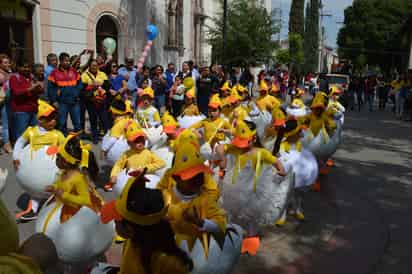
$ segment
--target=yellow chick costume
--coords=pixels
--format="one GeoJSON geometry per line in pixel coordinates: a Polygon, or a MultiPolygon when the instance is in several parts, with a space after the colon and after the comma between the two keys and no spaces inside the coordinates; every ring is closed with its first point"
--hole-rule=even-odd
{"type": "MultiPolygon", "coordinates": [[[[143,105],[139,105],[137,108],[136,117],[140,124],[147,128],[149,127],[153,127],[157,126],[161,124],[161,121],[160,116],[158,111],[155,107],[151,105],[145,108],[144,109],[143,105]]],[[[148,87],[143,90],[143,92],[139,94],[140,97],[147,96],[151,98],[152,99],[154,99],[154,90],[150,87],[148,87]]]]}
{"type": "MultiPolygon", "coordinates": [[[[153,173],[157,170],[162,168],[165,166],[165,162],[159,157],[149,150],[145,149],[138,153],[133,149],[129,149],[124,153],[122,155],[113,167],[111,173],[111,177],[117,176],[123,169],[131,169],[148,168],[147,173],[153,173]]],[[[126,132],[126,136],[129,141],[133,141],[137,138],[145,135],[139,124],[134,121],[128,125],[126,132]]]]}
{"type": "MultiPolygon", "coordinates": [[[[226,229],[226,219],[224,211],[218,206],[215,198],[212,198],[208,192],[202,191],[196,195],[186,196],[180,193],[176,187],[173,179],[170,175],[166,181],[162,180],[158,187],[163,190],[167,199],[169,205],[168,218],[176,234],[176,240],[179,245],[185,239],[190,250],[197,239],[201,240],[206,251],[208,244],[207,232],[224,232],[226,229]],[[206,223],[212,224],[212,231],[205,227],[200,228],[193,224],[186,221],[183,216],[185,211],[195,213],[206,223]]],[[[174,164],[170,172],[173,175],[178,176],[185,181],[190,179],[200,173],[206,174],[205,180],[213,180],[210,174],[211,170],[204,164],[204,160],[200,155],[199,148],[195,145],[189,142],[185,142],[177,148],[174,164]]]]}
{"type": "MultiPolygon", "coordinates": [[[[172,147],[175,151],[179,149],[183,144],[188,143],[192,144],[193,146],[200,147],[200,145],[197,136],[193,133],[192,129],[186,129],[182,131],[174,142],[172,147]]],[[[208,173],[205,173],[205,179],[204,183],[202,187],[203,190],[212,200],[217,201],[220,196],[219,188],[212,175],[208,173]]],[[[157,188],[165,191],[172,192],[176,185],[175,181],[172,177],[173,173],[173,169],[169,169],[164,175],[161,180],[158,184],[157,188]]]]}
{"type": "Polygon", "coordinates": [[[264,91],[264,93],[259,95],[259,96],[256,100],[256,104],[261,111],[266,111],[264,110],[271,112],[274,108],[279,107],[280,107],[281,103],[277,98],[267,93],[268,89],[269,89],[265,81],[262,81],[259,88],[260,92],[264,91]]]}
{"type": "MultiPolygon", "coordinates": [[[[215,119],[208,118],[197,123],[189,128],[198,129],[204,128],[204,138],[206,142],[210,143],[212,148],[213,148],[216,143],[220,142],[225,140],[225,135],[223,132],[219,132],[219,130],[230,130],[231,126],[229,122],[225,119],[219,117],[215,119]]],[[[222,104],[218,94],[214,94],[209,103],[209,107],[217,109],[217,108],[221,108],[222,104]]]]}
{"type": "Polygon", "coordinates": [[[321,93],[317,93],[311,105],[311,109],[317,108],[321,108],[322,112],[320,116],[315,115],[313,112],[309,115],[307,119],[309,122],[309,127],[311,130],[314,136],[318,136],[317,135],[323,127],[324,128],[329,132],[331,132],[336,129],[336,123],[330,118],[328,114],[324,111],[326,106],[325,97],[325,95],[321,93]]]}
{"type": "MultiPolygon", "coordinates": [[[[195,116],[200,115],[200,112],[197,106],[193,101],[190,105],[184,105],[182,113],[182,116],[195,116]]],[[[195,88],[193,87],[186,92],[185,96],[188,98],[192,99],[192,102],[196,97],[195,92],[195,88]]]]}
{"type": "MultiPolygon", "coordinates": [[[[63,205],[62,212],[60,218],[62,224],[75,214],[83,206],[89,207],[96,212],[98,212],[103,204],[103,200],[91,184],[87,176],[79,171],[73,171],[69,174],[61,173],[56,182],[52,185],[55,190],[62,190],[63,194],[59,197],[56,198],[57,202],[55,208],[56,209],[63,205]]],[[[82,152],[81,159],[77,159],[68,153],[65,148],[68,141],[75,136],[69,135],[66,139],[65,143],[59,147],[58,155],[65,159],[64,160],[73,165],[77,165],[82,168],[88,168],[88,162],[89,154],[92,146],[81,143],[81,148],[82,152]]],[[[52,210],[50,214],[53,215],[55,210],[52,210]]]]}
{"type": "MultiPolygon", "coordinates": [[[[16,142],[14,149],[13,155],[13,159],[17,159],[22,149],[28,144],[33,151],[39,150],[45,146],[51,146],[56,148],[64,143],[65,139],[64,135],[60,131],[55,129],[47,130],[39,126],[32,127],[28,127],[22,135],[16,142]]],[[[53,113],[57,111],[54,107],[50,105],[45,101],[39,100],[38,103],[39,104],[38,109],[37,118],[40,119],[43,117],[46,117],[53,113]]]]}
{"type": "MultiPolygon", "coordinates": [[[[132,185],[142,183],[142,182],[137,181],[132,177],[127,183],[119,199],[111,203],[105,205],[102,210],[102,219],[103,223],[107,223],[113,219],[120,221],[124,219],[130,222],[143,226],[149,226],[160,222],[166,216],[168,209],[167,202],[161,211],[147,215],[142,215],[132,212],[127,209],[127,204],[128,194],[132,185]]],[[[152,274],[168,274],[170,273],[189,274],[187,267],[182,263],[180,259],[172,255],[167,254],[166,252],[159,251],[153,253],[150,259],[150,268],[152,274]]],[[[123,248],[123,253],[119,274],[147,274],[143,265],[139,248],[135,246],[131,239],[127,239],[123,248]]]]}

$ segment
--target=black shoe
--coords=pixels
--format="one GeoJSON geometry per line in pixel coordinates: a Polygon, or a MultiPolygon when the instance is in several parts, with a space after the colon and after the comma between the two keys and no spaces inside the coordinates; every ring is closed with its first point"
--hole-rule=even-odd
{"type": "Polygon", "coordinates": [[[36,220],[37,218],[37,214],[32,211],[34,210],[31,210],[31,211],[27,213],[20,217],[20,220],[23,221],[29,221],[36,220]]]}

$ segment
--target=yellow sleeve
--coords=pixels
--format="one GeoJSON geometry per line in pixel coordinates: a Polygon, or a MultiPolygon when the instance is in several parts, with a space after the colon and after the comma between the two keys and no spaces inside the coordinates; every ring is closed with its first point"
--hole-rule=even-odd
{"type": "Polygon", "coordinates": [[[127,162],[128,156],[128,155],[126,150],[116,162],[113,167],[111,171],[111,177],[116,176],[125,168],[127,162]]]}
{"type": "Polygon", "coordinates": [[[217,184],[211,175],[206,175],[205,179],[205,183],[203,186],[204,191],[206,192],[208,196],[211,200],[216,201],[218,200],[220,196],[220,192],[217,184]]]}
{"type": "Polygon", "coordinates": [[[333,131],[335,130],[337,126],[335,121],[331,118],[327,117],[326,116],[324,120],[325,128],[329,131],[333,131]]]}
{"type": "Polygon", "coordinates": [[[165,173],[158,184],[157,184],[156,188],[163,191],[169,191],[171,188],[171,178],[170,180],[171,175],[171,171],[170,169],[165,172],[165,173]]]}
{"type": "Polygon", "coordinates": [[[189,127],[189,128],[194,129],[199,129],[204,127],[203,121],[200,121],[196,123],[189,127]]]}
{"type": "Polygon", "coordinates": [[[212,221],[217,224],[221,231],[222,232],[226,231],[227,221],[226,216],[224,210],[219,207],[216,201],[213,200],[209,198],[207,203],[206,214],[204,218],[212,221]]]}
{"type": "Polygon", "coordinates": [[[30,135],[32,134],[33,128],[34,127],[28,127],[21,136],[26,140],[29,141],[30,139],[30,135]]]}
{"type": "Polygon", "coordinates": [[[152,152],[150,151],[150,158],[149,162],[145,167],[147,168],[147,172],[150,173],[152,173],[164,167],[165,167],[166,164],[163,159],[162,159],[152,152]]]}
{"type": "Polygon", "coordinates": [[[58,137],[58,145],[63,145],[65,141],[65,138],[62,132],[57,130],[56,130],[58,137]]]}
{"type": "Polygon", "coordinates": [[[91,206],[91,203],[88,183],[86,179],[82,174],[72,176],[67,182],[64,183],[70,184],[73,186],[70,188],[76,192],[76,194],[72,194],[71,192],[64,192],[60,199],[61,199],[63,203],[72,206],[91,206]]]}
{"type": "Polygon", "coordinates": [[[278,161],[276,157],[271,154],[268,150],[264,149],[261,149],[259,150],[261,154],[261,158],[264,163],[271,164],[273,165],[274,164],[278,161]]]}
{"type": "Polygon", "coordinates": [[[158,111],[159,110],[155,109],[153,116],[154,121],[157,122],[161,122],[160,116],[158,111]]]}

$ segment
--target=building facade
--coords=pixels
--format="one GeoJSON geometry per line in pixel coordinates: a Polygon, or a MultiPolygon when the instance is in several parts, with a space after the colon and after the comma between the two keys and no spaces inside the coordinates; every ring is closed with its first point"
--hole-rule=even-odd
{"type": "MultiPolygon", "coordinates": [[[[44,62],[48,53],[67,52],[74,55],[85,49],[94,49],[99,55],[103,51],[101,43],[105,37],[113,37],[117,42],[118,46],[113,56],[122,63],[125,57],[139,58],[146,42],[145,28],[149,23],[157,26],[159,30],[159,35],[154,42],[152,49],[147,59],[147,63],[164,65],[169,62],[180,63],[184,60],[191,60],[199,64],[209,64],[211,60],[211,47],[206,43],[207,29],[212,23],[210,19],[222,8],[219,0],[2,0],[0,4],[0,26],[1,33],[8,33],[7,38],[0,42],[0,52],[5,52],[16,58],[23,57],[36,62],[44,62]]],[[[263,4],[270,10],[270,0],[263,0],[263,4]]]]}

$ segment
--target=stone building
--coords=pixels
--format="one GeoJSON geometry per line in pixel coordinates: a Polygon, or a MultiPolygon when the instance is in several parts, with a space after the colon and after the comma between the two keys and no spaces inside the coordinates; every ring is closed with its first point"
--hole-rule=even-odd
{"type": "MultiPolygon", "coordinates": [[[[206,41],[206,34],[207,28],[212,22],[209,18],[214,16],[221,7],[219,0],[1,0],[0,5],[0,31],[7,38],[0,41],[0,52],[5,52],[16,58],[25,58],[38,62],[45,62],[45,58],[49,52],[59,53],[64,51],[73,54],[79,53],[84,49],[94,49],[98,54],[102,52],[101,41],[107,37],[113,37],[117,42],[118,46],[114,56],[121,62],[127,57],[139,58],[146,41],[144,30],[149,23],[156,25],[159,29],[159,36],[154,42],[151,52],[146,63],[164,65],[170,62],[180,63],[184,60],[192,60],[196,63],[202,63],[207,64],[211,62],[211,50],[206,41]]],[[[270,0],[260,0],[270,10],[270,0]]]]}

